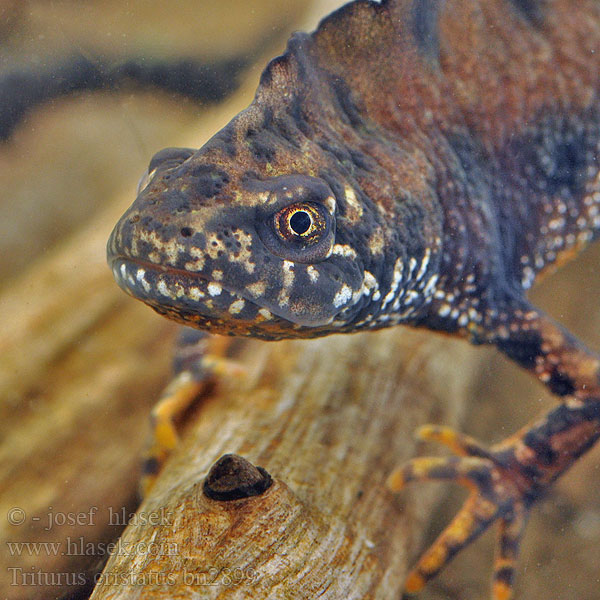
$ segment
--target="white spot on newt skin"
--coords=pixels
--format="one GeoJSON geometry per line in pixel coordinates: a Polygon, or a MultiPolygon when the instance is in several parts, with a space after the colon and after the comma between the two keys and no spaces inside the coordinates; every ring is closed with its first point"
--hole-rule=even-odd
{"type": "Polygon", "coordinates": [[[428,265],[429,263],[431,252],[429,248],[426,248],[419,270],[416,276],[417,281],[421,280],[425,273],[428,265]]]}
{"type": "MultiPolygon", "coordinates": [[[[153,248],[153,251],[148,254],[147,258],[154,262],[160,262],[173,265],[177,263],[181,254],[187,254],[187,250],[184,245],[180,243],[175,239],[164,240],[154,231],[140,230],[138,234],[138,238],[153,248]],[[157,251],[164,255],[161,259],[157,251]]],[[[135,256],[140,256],[137,243],[132,248],[132,254],[135,256]]]]}
{"type": "Polygon", "coordinates": [[[469,319],[474,322],[480,322],[482,317],[480,313],[475,309],[471,307],[468,310],[469,319]]]}
{"type": "Polygon", "coordinates": [[[309,277],[312,283],[316,283],[319,277],[319,273],[317,269],[313,266],[312,265],[308,265],[306,270],[309,277]]]}
{"type": "Polygon", "coordinates": [[[180,298],[186,295],[185,291],[183,287],[180,283],[176,283],[174,284],[173,285],[173,289],[172,294],[174,294],[176,298],[180,298]]]}
{"type": "Polygon", "coordinates": [[[355,259],[357,256],[356,252],[353,248],[348,245],[335,244],[333,247],[332,252],[335,255],[337,255],[352,259],[355,259]]]}
{"type": "Polygon", "coordinates": [[[271,320],[273,317],[272,313],[267,309],[266,308],[262,308],[258,310],[258,313],[266,320],[271,320]]]}
{"type": "Polygon", "coordinates": [[[158,292],[164,296],[169,297],[171,296],[170,292],[164,280],[160,279],[157,284],[157,288],[158,292]]]}
{"type": "Polygon", "coordinates": [[[438,280],[438,274],[434,274],[428,281],[424,289],[423,290],[423,294],[424,296],[428,296],[432,295],[435,286],[438,280]]]}
{"type": "Polygon", "coordinates": [[[229,308],[229,313],[235,315],[235,314],[239,314],[241,312],[245,305],[245,301],[243,299],[239,299],[235,301],[234,301],[229,308]]]}
{"type": "Polygon", "coordinates": [[[250,294],[256,298],[263,296],[266,290],[266,285],[264,281],[258,281],[248,285],[247,284],[246,289],[250,294]]]}
{"type": "Polygon", "coordinates": [[[194,286],[189,289],[188,294],[191,299],[195,301],[198,301],[205,297],[205,294],[199,288],[194,286]]]}
{"type": "Polygon", "coordinates": [[[404,304],[408,305],[413,303],[412,302],[415,300],[419,298],[420,294],[414,290],[410,290],[406,292],[405,300],[404,304]]]}
{"type": "MultiPolygon", "coordinates": [[[[361,294],[368,295],[375,291],[375,293],[378,289],[378,283],[376,279],[372,273],[368,271],[364,271],[364,275],[363,284],[361,290],[361,294]]],[[[374,297],[375,301],[378,299],[374,297]]]]}
{"type": "Polygon", "coordinates": [[[139,267],[136,273],[136,278],[139,283],[143,282],[145,277],[145,270],[139,267]]]}
{"type": "Polygon", "coordinates": [[[279,292],[278,297],[278,302],[281,307],[284,307],[288,305],[290,297],[288,291],[284,289],[283,289],[279,292]]]}
{"type": "Polygon", "coordinates": [[[215,282],[210,282],[207,287],[209,294],[213,297],[220,295],[222,292],[222,287],[219,283],[215,282]]]}
{"type": "Polygon", "coordinates": [[[384,245],[384,237],[383,232],[381,228],[377,227],[374,232],[369,239],[368,242],[369,249],[372,255],[382,254],[384,245]]]}
{"type": "Polygon", "coordinates": [[[216,281],[222,281],[223,277],[223,271],[216,269],[212,272],[212,278],[216,281]]]}
{"type": "Polygon", "coordinates": [[[441,317],[445,317],[449,315],[451,311],[451,306],[448,304],[443,304],[439,309],[437,314],[441,317]]]}
{"type": "Polygon", "coordinates": [[[336,309],[345,304],[351,299],[352,295],[352,291],[350,287],[344,284],[340,290],[336,294],[333,299],[333,304],[336,309]]]}
{"type": "Polygon", "coordinates": [[[417,266],[417,260],[413,257],[411,257],[409,263],[409,273],[408,277],[409,279],[411,278],[414,271],[417,266]]]}
{"type": "Polygon", "coordinates": [[[399,309],[405,293],[405,289],[400,289],[397,296],[394,301],[392,305],[392,311],[396,311],[399,309]]]}
{"type": "Polygon", "coordinates": [[[531,267],[528,266],[523,269],[522,285],[525,289],[529,289],[532,285],[535,277],[535,273],[531,267]]]}
{"type": "Polygon", "coordinates": [[[354,223],[358,222],[361,218],[363,214],[363,208],[361,203],[357,200],[355,192],[351,186],[346,185],[344,189],[345,201],[346,199],[347,207],[346,217],[350,223],[354,223]]]}
{"type": "Polygon", "coordinates": [[[283,276],[283,285],[285,289],[289,289],[293,285],[295,277],[295,274],[293,270],[294,264],[292,261],[284,260],[282,264],[283,276]]]}
{"type": "Polygon", "coordinates": [[[564,227],[566,223],[564,217],[559,217],[549,221],[548,226],[551,231],[555,231],[564,227]]]}
{"type": "Polygon", "coordinates": [[[390,287],[389,291],[386,295],[383,300],[382,307],[383,311],[389,303],[393,300],[397,293],[399,285],[402,280],[404,267],[402,259],[398,258],[394,264],[393,277],[390,287]]]}
{"type": "Polygon", "coordinates": [[[332,216],[335,212],[336,208],[336,201],[334,197],[332,196],[328,196],[323,202],[327,209],[332,216]]]}
{"type": "Polygon", "coordinates": [[[205,257],[204,252],[199,249],[195,247],[190,247],[188,250],[189,257],[193,259],[186,262],[184,266],[186,270],[193,272],[199,272],[203,270],[205,263],[205,257]]]}

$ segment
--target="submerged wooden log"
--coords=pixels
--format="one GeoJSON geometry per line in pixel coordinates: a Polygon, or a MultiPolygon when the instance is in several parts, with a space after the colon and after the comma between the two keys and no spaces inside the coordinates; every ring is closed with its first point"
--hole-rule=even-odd
{"type": "Polygon", "coordinates": [[[99,600],[136,597],[163,598],[391,598],[399,595],[407,563],[407,554],[420,540],[419,530],[439,497],[440,487],[421,486],[398,499],[385,488],[385,479],[393,467],[415,453],[414,428],[430,420],[456,423],[477,361],[474,350],[461,342],[401,328],[378,333],[341,336],[312,341],[244,344],[239,359],[249,371],[241,380],[224,382],[202,405],[176,453],[127,530],[101,576],[92,598],[99,600]],[[235,453],[266,469],[275,481],[265,492],[248,498],[218,501],[207,496],[202,486],[210,466],[224,453],[235,453]]]}

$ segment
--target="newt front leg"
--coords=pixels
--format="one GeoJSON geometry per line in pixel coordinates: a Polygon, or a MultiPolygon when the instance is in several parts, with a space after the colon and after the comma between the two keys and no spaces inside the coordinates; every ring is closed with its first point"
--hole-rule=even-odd
{"type": "Polygon", "coordinates": [[[450,561],[453,556],[477,537],[493,523],[500,521],[493,578],[493,600],[507,600],[513,597],[513,583],[520,542],[531,506],[542,497],[547,488],[596,442],[600,435],[600,360],[575,338],[546,316],[528,307],[495,328],[487,340],[533,374],[563,400],[563,404],[507,439],[487,449],[471,438],[453,432],[447,428],[425,427],[419,431],[420,438],[438,441],[449,447],[457,456],[445,458],[416,458],[395,471],[389,478],[389,487],[397,492],[408,482],[422,480],[453,480],[469,488],[472,492],[458,515],[422,557],[407,578],[405,592],[407,596],[417,592],[450,561]]]}
{"type": "Polygon", "coordinates": [[[173,361],[173,378],[165,388],[150,415],[151,431],[142,467],[142,477],[140,483],[140,492],[143,497],[150,491],[162,469],[178,442],[177,421],[205,395],[219,378],[240,376],[244,372],[242,367],[226,357],[232,339],[218,336],[211,336],[205,332],[184,328],[180,333],[176,343],[173,361]]]}

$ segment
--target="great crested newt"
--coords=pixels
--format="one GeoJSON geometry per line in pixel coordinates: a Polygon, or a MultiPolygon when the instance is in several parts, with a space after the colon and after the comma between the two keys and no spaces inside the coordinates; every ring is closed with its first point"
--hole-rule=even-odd
{"type": "Polygon", "coordinates": [[[306,338],[402,325],[417,326],[465,337],[473,343],[493,345],[548,387],[561,400],[557,408],[490,448],[444,427],[426,427],[421,435],[448,445],[457,456],[414,459],[389,476],[393,490],[412,480],[455,479],[473,490],[459,514],[414,567],[404,587],[407,596],[418,592],[456,553],[497,520],[500,532],[494,570],[493,599],[511,599],[518,551],[529,511],[545,490],[600,438],[600,357],[526,299],[527,292],[538,277],[573,256],[598,235],[600,225],[600,2],[593,0],[507,0],[355,0],[323,20],[315,33],[293,35],[284,54],[270,62],[262,76],[254,101],[200,149],[166,149],[153,156],[135,201],[115,227],[108,245],[109,261],[120,287],[160,313],[183,324],[221,334],[271,339],[306,338]]]}

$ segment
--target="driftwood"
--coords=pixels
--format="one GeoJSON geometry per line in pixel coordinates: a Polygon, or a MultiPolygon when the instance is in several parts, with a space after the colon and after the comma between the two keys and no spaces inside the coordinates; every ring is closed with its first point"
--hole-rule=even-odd
{"type": "Polygon", "coordinates": [[[428,517],[439,493],[425,486],[399,500],[386,490],[385,479],[394,466],[415,454],[414,427],[433,419],[454,422],[463,404],[474,363],[472,349],[461,343],[403,329],[373,334],[334,337],[312,342],[247,343],[240,358],[249,373],[238,381],[220,385],[220,391],[206,400],[172,460],[120,541],[119,548],[109,562],[92,597],[97,600],[138,597],[149,598],[397,598],[407,563],[407,550],[415,548],[423,521],[428,517]],[[211,464],[221,455],[232,451],[267,469],[275,481],[262,495],[229,501],[210,500],[203,492],[203,481],[211,464]]]}

